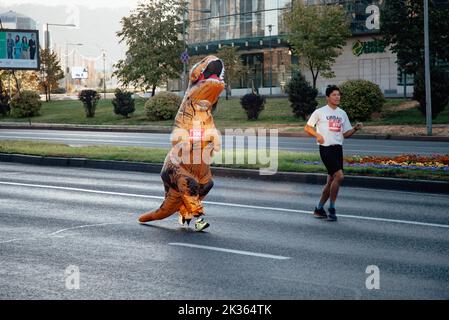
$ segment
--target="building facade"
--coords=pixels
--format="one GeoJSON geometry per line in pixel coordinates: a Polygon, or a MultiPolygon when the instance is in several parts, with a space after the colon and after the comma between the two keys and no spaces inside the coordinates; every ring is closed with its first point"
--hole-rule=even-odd
{"type": "MultiPolygon", "coordinates": [[[[291,7],[292,0],[192,0],[189,4],[189,19],[190,23],[187,34],[188,51],[190,56],[216,53],[224,45],[237,47],[246,69],[243,75],[232,83],[233,95],[246,94],[254,84],[262,94],[283,94],[284,87],[291,77],[292,64],[298,64],[298,59],[292,54],[286,38],[286,29],[283,23],[283,13],[291,7]]],[[[339,84],[350,79],[364,79],[377,83],[386,95],[400,95],[404,91],[402,76],[397,67],[395,55],[379,41],[380,17],[380,7],[383,0],[304,0],[306,5],[325,4],[339,4],[343,5],[351,22],[352,37],[348,39],[341,56],[337,58],[333,68],[335,78],[327,79],[319,76],[317,80],[317,88],[322,94],[328,84],[339,84]]],[[[304,69],[302,73],[311,81],[310,71],[304,69]]],[[[412,90],[412,82],[410,77],[406,91],[412,90]]]]}

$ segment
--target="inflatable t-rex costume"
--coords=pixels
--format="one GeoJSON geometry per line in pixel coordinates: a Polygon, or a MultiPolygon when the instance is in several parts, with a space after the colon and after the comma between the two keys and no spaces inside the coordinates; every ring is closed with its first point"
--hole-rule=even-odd
{"type": "MultiPolygon", "coordinates": [[[[224,81],[224,67],[222,61],[214,56],[208,56],[191,68],[189,85],[175,119],[174,128],[171,136],[172,148],[165,159],[161,174],[165,190],[165,198],[162,204],[157,210],[146,213],[139,217],[139,222],[145,222],[163,219],[179,211],[181,224],[189,223],[192,218],[204,215],[204,209],[201,202],[213,186],[210,164],[211,152],[220,150],[220,137],[215,127],[212,115],[212,109],[214,109],[225,86],[224,81]]],[[[196,226],[197,232],[210,225],[204,222],[201,227],[196,226]]]]}

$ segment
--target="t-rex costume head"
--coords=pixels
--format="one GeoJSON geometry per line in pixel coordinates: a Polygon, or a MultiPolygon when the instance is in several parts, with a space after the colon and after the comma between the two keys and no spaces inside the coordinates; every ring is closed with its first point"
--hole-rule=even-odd
{"type": "Polygon", "coordinates": [[[219,97],[225,86],[224,79],[224,65],[220,59],[211,55],[203,59],[191,68],[189,80],[189,86],[176,116],[171,138],[173,147],[166,158],[161,173],[165,189],[165,199],[159,209],[142,215],[138,220],[142,222],[163,219],[178,211],[185,220],[189,221],[195,216],[200,216],[204,214],[204,210],[201,201],[211,189],[213,185],[209,162],[204,160],[203,155],[211,154],[212,150],[218,151],[220,147],[220,137],[213,120],[212,111],[218,101],[219,97]]]}

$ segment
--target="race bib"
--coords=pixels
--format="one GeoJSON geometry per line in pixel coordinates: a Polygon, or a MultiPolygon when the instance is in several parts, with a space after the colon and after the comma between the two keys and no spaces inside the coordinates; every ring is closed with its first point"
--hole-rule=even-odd
{"type": "Polygon", "coordinates": [[[200,128],[189,129],[189,136],[191,141],[199,141],[203,140],[204,134],[204,129],[200,128]]]}
{"type": "Polygon", "coordinates": [[[339,119],[332,119],[330,120],[329,121],[329,130],[333,132],[340,132],[341,130],[342,123],[341,122],[339,119]]]}

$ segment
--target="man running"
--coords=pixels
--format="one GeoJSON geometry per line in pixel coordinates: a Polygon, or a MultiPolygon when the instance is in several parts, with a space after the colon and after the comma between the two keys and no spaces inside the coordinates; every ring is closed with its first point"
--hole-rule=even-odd
{"type": "Polygon", "coordinates": [[[328,172],[327,181],[318,204],[314,211],[314,217],[322,219],[327,218],[328,221],[337,221],[335,205],[340,185],[344,179],[343,170],[343,153],[342,146],[344,138],[348,138],[363,127],[363,123],[357,123],[353,128],[345,111],[338,107],[341,95],[340,90],[337,86],[333,85],[327,87],[325,94],[326,94],[327,105],[314,111],[310,117],[304,129],[309,135],[315,137],[319,145],[320,157],[328,172]],[[328,215],[324,209],[324,205],[330,197],[330,202],[328,215]],[[316,132],[314,128],[316,125],[316,132]]]}

